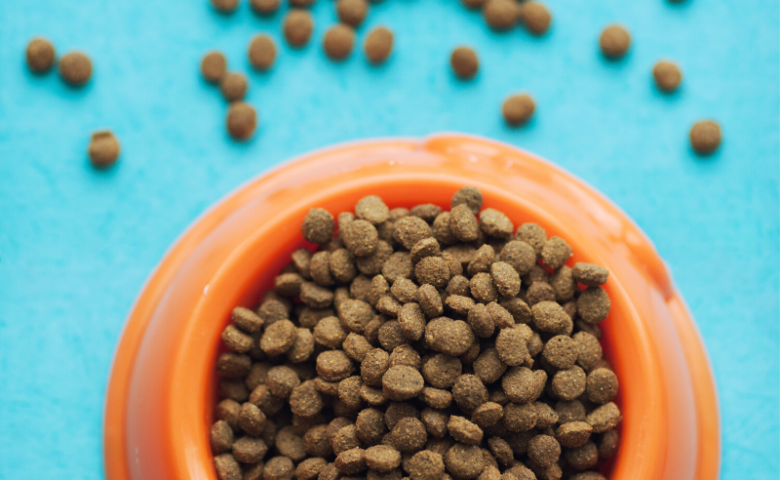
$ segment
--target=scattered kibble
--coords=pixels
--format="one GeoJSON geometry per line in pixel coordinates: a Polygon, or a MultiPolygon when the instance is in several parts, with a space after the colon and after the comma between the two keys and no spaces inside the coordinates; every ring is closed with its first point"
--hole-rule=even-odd
{"type": "Polygon", "coordinates": [[[678,88],[682,80],[682,74],[679,68],[675,63],[668,61],[659,61],[654,67],[652,72],[657,86],[661,90],[665,92],[673,92],[678,88]]]}
{"type": "Polygon", "coordinates": [[[392,51],[393,45],[393,33],[385,27],[377,27],[370,32],[367,36],[364,45],[365,54],[371,63],[378,64],[383,62],[388,58],[392,51]]]}
{"type": "Polygon", "coordinates": [[[456,75],[462,79],[470,79],[477,73],[479,66],[478,58],[475,51],[469,47],[461,46],[452,51],[450,61],[452,68],[456,75]]]}
{"type": "Polygon", "coordinates": [[[610,59],[617,59],[622,57],[626,54],[630,47],[631,39],[629,32],[623,27],[619,25],[610,25],[603,30],[600,37],[600,47],[603,54],[610,59]]]}
{"type": "Polygon", "coordinates": [[[32,72],[40,74],[47,72],[52,68],[55,60],[55,51],[54,47],[47,39],[41,38],[35,38],[30,41],[26,50],[26,58],[28,66],[32,72]]]}
{"type": "Polygon", "coordinates": [[[331,213],[321,208],[311,208],[302,221],[301,234],[318,249],[298,249],[255,310],[237,306],[221,337],[227,350],[217,360],[220,399],[209,435],[218,478],[278,480],[337,480],[342,477],[382,480],[474,480],[561,479],[560,461],[583,479],[602,478],[593,470],[617,452],[619,438],[614,429],[623,418],[615,402],[619,379],[604,358],[595,334],[611,308],[603,286],[609,271],[593,264],[565,265],[572,253],[568,244],[532,222],[516,226],[502,211],[483,207],[483,196],[475,187],[464,187],[453,195],[449,213],[437,205],[425,204],[393,210],[377,195],[360,198],[352,212],[331,213]]]}
{"type": "Polygon", "coordinates": [[[236,10],[237,6],[238,6],[239,0],[210,0],[213,8],[220,12],[225,13],[230,13],[236,10]]]}
{"type": "Polygon", "coordinates": [[[116,161],[120,153],[120,146],[118,141],[111,131],[100,131],[92,134],[91,141],[88,150],[89,158],[92,165],[98,168],[105,168],[113,165],[116,161]]]}
{"type": "Polygon", "coordinates": [[[513,27],[516,23],[518,18],[519,10],[518,4],[513,0],[487,0],[483,9],[483,13],[486,23],[495,30],[507,30],[513,27]]]}
{"type": "Polygon", "coordinates": [[[535,103],[531,96],[527,94],[519,94],[508,97],[504,102],[502,108],[502,112],[506,122],[510,125],[513,126],[521,125],[525,123],[533,116],[535,109],[535,103]]]}
{"type": "Polygon", "coordinates": [[[273,66],[276,56],[276,47],[272,39],[266,35],[258,35],[254,37],[250,43],[248,51],[248,57],[251,65],[258,70],[268,70],[273,66]]]}
{"type": "Polygon", "coordinates": [[[241,100],[245,97],[248,86],[246,78],[243,74],[235,72],[230,72],[223,77],[220,83],[220,90],[224,98],[229,102],[241,100]]]}
{"type": "Polygon", "coordinates": [[[227,72],[227,63],[226,59],[222,53],[215,51],[206,53],[201,62],[201,72],[204,78],[211,83],[219,83],[226,74],[227,72]]]}
{"type": "Polygon", "coordinates": [[[275,13],[278,9],[280,5],[280,0],[250,0],[250,6],[253,11],[261,15],[269,15],[275,13]]]}
{"type": "Polygon", "coordinates": [[[310,12],[303,9],[296,8],[289,11],[284,20],[283,29],[285,37],[290,45],[298,48],[302,47],[308,43],[314,27],[313,19],[310,12]]]}
{"type": "Polygon", "coordinates": [[[520,12],[520,17],[524,25],[528,31],[535,35],[542,35],[547,32],[552,21],[552,17],[546,6],[541,3],[533,1],[530,1],[522,4],[520,12]]]}
{"type": "Polygon", "coordinates": [[[337,15],[342,23],[356,27],[362,23],[368,12],[369,6],[367,0],[338,0],[336,4],[337,15]]]}
{"type": "Polygon", "coordinates": [[[87,55],[81,52],[69,52],[60,59],[59,71],[62,78],[68,83],[73,86],[80,86],[88,82],[92,73],[92,64],[87,55]]]}
{"type": "Polygon", "coordinates": [[[323,47],[326,54],[333,60],[343,60],[351,54],[354,45],[355,37],[354,30],[349,26],[342,24],[337,24],[327,30],[323,39],[323,47]]]}
{"type": "Polygon", "coordinates": [[[709,120],[703,120],[695,123],[691,129],[689,134],[691,145],[696,152],[703,155],[707,155],[712,153],[717,150],[721,142],[721,130],[719,125],[715,121],[709,120]]]}
{"type": "Polygon", "coordinates": [[[234,138],[238,140],[244,140],[249,138],[255,131],[257,124],[257,115],[254,108],[250,105],[240,101],[232,103],[229,108],[226,122],[228,133],[234,138]]]}

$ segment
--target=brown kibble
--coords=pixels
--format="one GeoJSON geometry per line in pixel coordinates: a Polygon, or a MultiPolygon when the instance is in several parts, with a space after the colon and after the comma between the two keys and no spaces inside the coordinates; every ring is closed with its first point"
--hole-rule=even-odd
{"type": "Polygon", "coordinates": [[[404,365],[400,365],[389,368],[382,377],[383,394],[389,399],[395,401],[401,401],[410,399],[416,397],[422,390],[424,386],[424,381],[422,376],[419,371],[404,365]]]}
{"type": "Polygon", "coordinates": [[[451,405],[453,398],[451,393],[447,390],[430,387],[424,387],[419,398],[429,406],[436,409],[442,409],[447,408],[451,405]]]}
{"type": "Polygon", "coordinates": [[[350,297],[354,299],[369,303],[372,281],[372,279],[361,273],[354,278],[350,284],[349,291],[350,297]]]}
{"type": "Polygon", "coordinates": [[[479,220],[480,227],[484,233],[495,238],[502,239],[509,239],[511,236],[514,229],[513,224],[505,214],[497,210],[491,208],[487,208],[480,213],[479,220]]]}
{"type": "Polygon", "coordinates": [[[523,93],[509,96],[502,104],[502,113],[506,123],[512,126],[517,126],[525,124],[531,119],[535,111],[535,102],[531,96],[523,93]]]}
{"type": "Polygon", "coordinates": [[[294,473],[294,466],[292,460],[284,456],[277,456],[272,458],[265,464],[264,473],[264,480],[292,480],[294,473]]]}
{"type": "Polygon", "coordinates": [[[519,275],[515,269],[508,263],[504,262],[496,262],[491,265],[491,275],[493,282],[501,296],[506,297],[513,297],[519,293],[521,285],[521,280],[519,275]]]}
{"type": "Polygon", "coordinates": [[[292,347],[286,352],[287,358],[293,363],[300,363],[309,359],[313,353],[315,348],[315,340],[310,330],[305,328],[298,328],[296,331],[296,337],[292,347]]]}
{"type": "Polygon", "coordinates": [[[453,399],[460,408],[462,410],[467,413],[471,413],[477,408],[488,400],[488,394],[487,389],[478,377],[472,374],[464,374],[457,379],[452,388],[453,399]]]}
{"type": "Polygon", "coordinates": [[[583,421],[572,421],[560,425],[556,431],[556,438],[562,446],[569,448],[576,448],[585,444],[591,436],[592,428],[589,424],[583,421]]]}
{"type": "Polygon", "coordinates": [[[495,328],[495,324],[493,318],[488,310],[487,306],[483,304],[477,304],[468,311],[468,323],[475,335],[481,338],[488,338],[493,335],[495,328]]]}
{"type": "Polygon", "coordinates": [[[499,359],[505,364],[509,366],[519,366],[525,364],[530,358],[527,347],[527,339],[521,328],[504,328],[499,333],[496,339],[495,348],[498,354],[499,359]]]}
{"type": "Polygon", "coordinates": [[[297,434],[294,426],[286,426],[277,433],[275,441],[275,446],[278,452],[296,462],[303,460],[306,456],[305,445],[302,437],[297,434]]]}
{"type": "Polygon", "coordinates": [[[339,472],[333,464],[329,462],[322,470],[319,475],[318,480],[337,480],[342,477],[339,472]]]}
{"type": "Polygon", "coordinates": [[[365,257],[359,257],[355,260],[359,271],[365,275],[370,276],[374,276],[380,274],[385,264],[393,254],[393,248],[385,241],[380,239],[373,254],[365,257]]]}
{"type": "Polygon", "coordinates": [[[374,386],[382,386],[382,379],[389,367],[389,355],[385,350],[378,348],[368,352],[365,358],[361,364],[361,377],[366,384],[374,386]]]}
{"type": "Polygon", "coordinates": [[[240,428],[238,420],[241,406],[237,401],[230,399],[225,399],[220,401],[215,408],[215,415],[217,419],[226,421],[235,432],[240,428]]]}
{"type": "Polygon", "coordinates": [[[410,211],[410,215],[419,217],[431,225],[437,216],[442,213],[442,208],[436,205],[428,203],[414,206],[410,211]]]}
{"type": "Polygon", "coordinates": [[[432,232],[431,228],[425,221],[418,217],[409,215],[395,222],[394,236],[394,240],[410,251],[415,245],[419,241],[432,236],[432,232]]]}
{"type": "Polygon", "coordinates": [[[267,416],[276,414],[282,409],[285,403],[283,398],[277,396],[271,393],[270,389],[265,385],[259,385],[254,389],[249,397],[249,401],[259,407],[267,416]]]}
{"type": "Polygon", "coordinates": [[[255,109],[250,104],[238,101],[231,103],[229,108],[226,122],[228,133],[235,139],[240,140],[244,140],[252,136],[257,126],[258,121],[255,109]]]}
{"type": "Polygon", "coordinates": [[[210,442],[213,454],[220,454],[231,450],[232,446],[233,446],[234,436],[233,430],[228,422],[223,420],[219,420],[212,425],[210,432],[210,442]]]}
{"type": "Polygon", "coordinates": [[[358,257],[366,257],[372,255],[375,251],[379,242],[377,230],[372,224],[367,221],[358,219],[351,222],[345,226],[344,230],[339,233],[340,236],[348,250],[358,257]]]}
{"type": "Polygon", "coordinates": [[[473,363],[474,372],[484,384],[490,384],[500,379],[508,367],[500,358],[498,351],[494,348],[489,348],[479,354],[478,358],[473,363]]]}
{"type": "Polygon", "coordinates": [[[92,72],[92,65],[91,61],[85,53],[75,51],[67,53],[60,59],[59,68],[60,75],[66,82],[72,86],[80,86],[86,83],[90,79],[92,72]]]}
{"type": "MultiPolygon", "coordinates": [[[[364,197],[358,201],[355,207],[355,213],[358,218],[369,222],[374,225],[378,225],[389,219],[389,209],[379,196],[371,195],[364,197]]],[[[339,4],[345,1],[351,1],[349,0],[339,0],[339,4]]]]}
{"type": "MultiPolygon", "coordinates": [[[[450,270],[445,260],[440,257],[430,256],[424,258],[418,262],[415,268],[415,275],[420,285],[429,284],[437,288],[444,288],[448,283],[450,279],[450,270]]],[[[416,218],[414,217],[406,217],[409,218],[416,218]]]]}
{"type": "Polygon", "coordinates": [[[239,414],[239,424],[242,430],[248,434],[254,436],[260,435],[262,433],[265,426],[266,418],[265,414],[257,406],[252,403],[247,402],[242,405],[239,414]]]}
{"type": "Polygon", "coordinates": [[[268,372],[265,385],[272,394],[281,398],[288,398],[292,392],[292,390],[300,384],[300,380],[296,372],[290,367],[283,365],[272,367],[268,372]]]}
{"type": "Polygon", "coordinates": [[[554,236],[545,242],[541,252],[541,257],[544,264],[548,267],[554,270],[560,268],[572,255],[572,249],[563,239],[554,236]]]}
{"type": "MultiPolygon", "coordinates": [[[[471,78],[477,73],[479,66],[478,58],[476,53],[471,47],[461,46],[453,50],[450,59],[451,66],[455,74],[462,79],[466,80],[471,78]]],[[[507,0],[491,0],[494,1],[509,1],[507,0]]],[[[467,242],[471,240],[463,240],[467,242]]]]}
{"type": "Polygon", "coordinates": [[[385,413],[385,422],[387,427],[392,430],[402,418],[418,418],[420,415],[416,408],[411,403],[401,402],[393,402],[388,407],[385,413]]]}
{"type": "Polygon", "coordinates": [[[571,319],[560,305],[552,301],[541,301],[531,307],[535,327],[544,332],[549,332],[553,333],[561,331],[568,323],[571,323],[571,319]]]}
{"type": "MultiPolygon", "coordinates": [[[[366,449],[365,454],[366,463],[368,468],[380,472],[389,472],[401,465],[401,453],[391,446],[383,445],[377,445],[366,449]]],[[[384,427],[383,421],[381,426],[384,427]]]]}
{"type": "Polygon", "coordinates": [[[682,80],[682,73],[676,64],[670,61],[659,61],[654,67],[652,73],[656,83],[659,89],[665,92],[674,92],[678,87],[682,80]]]}
{"type": "Polygon", "coordinates": [[[248,436],[244,436],[236,441],[232,447],[232,452],[235,458],[242,463],[253,464],[260,462],[264,457],[268,450],[268,448],[264,440],[260,438],[255,438],[248,436]]]}
{"type": "Polygon", "coordinates": [[[565,370],[560,370],[553,375],[551,386],[552,393],[558,398],[565,400],[574,400],[585,392],[586,386],[586,375],[582,368],[577,365],[565,370]]]}
{"type": "Polygon", "coordinates": [[[233,325],[228,325],[224,330],[221,336],[222,341],[229,350],[239,353],[246,353],[253,347],[254,341],[252,337],[238,329],[233,325]]]}
{"type": "Polygon", "coordinates": [[[427,450],[423,450],[414,454],[409,461],[408,466],[409,475],[412,480],[440,480],[444,472],[445,467],[442,456],[438,453],[427,450]]]}
{"type": "Polygon", "coordinates": [[[347,337],[347,332],[342,328],[341,321],[337,318],[332,316],[324,318],[318,322],[314,328],[313,336],[316,343],[331,349],[341,348],[343,343],[347,337]]]}
{"type": "MultiPolygon", "coordinates": [[[[578,473],[570,477],[570,480],[607,480],[607,478],[597,472],[593,471],[584,472],[578,473]]],[[[674,0],[672,1],[678,1],[674,0]]]]}
{"type": "Polygon", "coordinates": [[[338,315],[344,329],[355,333],[362,334],[365,330],[366,325],[374,318],[374,311],[368,303],[358,300],[346,300],[338,306],[338,315]]]}
{"type": "Polygon", "coordinates": [[[111,131],[100,131],[92,134],[91,138],[91,142],[88,148],[88,153],[91,164],[95,167],[100,168],[105,168],[109,167],[115,163],[120,153],[120,145],[117,139],[111,131]]]}
{"type": "Polygon", "coordinates": [[[548,467],[559,460],[561,452],[561,448],[559,443],[553,437],[546,435],[537,435],[528,442],[528,457],[534,462],[541,467],[548,467]]]}
{"type": "Polygon", "coordinates": [[[557,412],[552,407],[545,403],[541,402],[535,402],[534,404],[537,414],[537,421],[536,428],[541,429],[550,428],[558,422],[559,418],[557,412]]]}
{"type": "Polygon", "coordinates": [[[269,15],[277,11],[280,4],[280,0],[250,0],[250,6],[255,13],[262,15],[269,15]]]}
{"type": "MultiPolygon", "coordinates": [[[[421,414],[421,419],[426,428],[428,434],[436,438],[444,438],[447,433],[447,424],[449,417],[449,415],[440,410],[429,408],[425,408],[421,414]]],[[[430,441],[427,446],[430,450],[430,441]]]]}
{"type": "Polygon", "coordinates": [[[246,78],[243,74],[235,72],[230,72],[223,77],[220,83],[220,89],[223,96],[228,102],[231,102],[241,100],[245,97],[248,86],[246,78]]]}
{"type": "Polygon", "coordinates": [[[596,404],[603,404],[613,400],[617,394],[618,388],[618,379],[614,372],[606,368],[596,368],[587,375],[587,381],[586,392],[588,400],[596,404]]]}
{"type": "Polygon", "coordinates": [[[420,307],[427,317],[432,318],[442,315],[443,311],[443,303],[440,296],[435,288],[431,285],[422,285],[418,291],[418,298],[420,307]]]}
{"type": "Polygon", "coordinates": [[[349,408],[356,411],[360,409],[363,405],[363,400],[360,394],[360,389],[363,383],[360,376],[352,376],[340,381],[338,389],[338,396],[341,402],[349,408]]]}
{"type": "Polygon", "coordinates": [[[342,348],[348,356],[357,362],[362,362],[365,358],[366,354],[374,348],[368,341],[365,336],[351,332],[346,338],[343,343],[342,348]]]}
{"type": "Polygon", "coordinates": [[[470,296],[470,284],[469,280],[465,277],[461,275],[458,275],[451,278],[445,290],[449,295],[470,296]]]}
{"type": "Polygon", "coordinates": [[[564,455],[567,462],[570,466],[577,470],[584,470],[595,467],[599,458],[597,446],[592,441],[588,441],[579,447],[567,450],[564,455]]]}
{"type": "Polygon", "coordinates": [[[332,442],[332,447],[335,454],[338,455],[346,451],[360,447],[361,443],[357,433],[357,427],[353,424],[349,424],[339,429],[333,436],[332,442]]]}
{"type": "Polygon", "coordinates": [[[355,37],[354,30],[349,26],[342,24],[337,24],[327,30],[323,39],[323,47],[326,54],[333,60],[342,60],[350,55],[354,45],[355,37]]]}
{"type": "MultiPolygon", "coordinates": [[[[395,299],[392,295],[385,295],[380,298],[375,307],[377,311],[386,315],[389,317],[397,317],[400,313],[403,305],[395,299]]],[[[390,346],[383,344],[381,345],[387,350],[392,350],[397,344],[390,346]]],[[[396,339],[400,339],[401,343],[403,341],[401,332],[401,337],[395,337],[396,339]]],[[[380,327],[380,336],[383,330],[380,327]]],[[[400,331],[400,326],[399,328],[393,328],[400,331]]],[[[380,343],[382,343],[381,338],[380,339],[380,343]]],[[[397,325],[392,326],[396,327],[397,325]]]]}
{"type": "Polygon", "coordinates": [[[582,292],[577,300],[577,311],[582,320],[588,323],[595,324],[604,320],[607,316],[611,307],[611,302],[606,292],[600,287],[589,287],[582,292]]]}
{"type": "Polygon", "coordinates": [[[428,345],[432,350],[455,357],[465,354],[469,349],[474,341],[474,336],[468,324],[460,320],[454,320],[444,317],[440,317],[433,320],[426,325],[425,334],[425,339],[428,345]]]}
{"type": "Polygon", "coordinates": [[[520,18],[528,31],[535,35],[541,35],[547,32],[553,19],[548,9],[541,3],[533,1],[523,3],[520,13],[520,18]]]}
{"type": "Polygon", "coordinates": [[[336,4],[336,11],[341,22],[356,27],[362,23],[369,9],[368,2],[365,0],[338,0],[336,4]]]}
{"type": "Polygon", "coordinates": [[[350,283],[358,274],[355,262],[355,258],[346,248],[340,248],[330,254],[329,263],[329,269],[335,280],[341,283],[350,283]]]}
{"type": "Polygon", "coordinates": [[[540,255],[543,247],[547,240],[547,236],[545,230],[537,224],[533,223],[526,223],[517,228],[515,235],[515,239],[526,243],[533,247],[537,254],[540,255]]]}
{"type": "Polygon", "coordinates": [[[586,413],[584,405],[578,400],[574,400],[570,401],[560,401],[555,404],[555,409],[559,416],[559,423],[564,424],[570,422],[581,421],[585,421],[586,417],[586,413]]]}
{"type": "MultiPolygon", "coordinates": [[[[383,412],[375,408],[368,408],[361,411],[358,415],[356,422],[356,430],[359,439],[366,444],[376,444],[381,440],[386,431],[383,412]]],[[[387,471],[398,466],[396,465],[388,467],[387,471]]],[[[371,466],[369,461],[369,468],[378,469],[371,466]]],[[[400,454],[399,459],[400,464],[400,454]]]]}
{"type": "Polygon", "coordinates": [[[483,436],[482,429],[475,424],[461,416],[452,415],[448,421],[447,428],[451,436],[458,442],[477,445],[481,443],[483,436]]]}
{"type": "Polygon", "coordinates": [[[712,153],[717,150],[721,142],[721,128],[717,122],[710,120],[703,120],[695,123],[689,133],[690,142],[694,150],[701,155],[707,155],[712,153]]]}
{"type": "Polygon", "coordinates": [[[530,430],[536,426],[538,415],[534,404],[530,403],[520,404],[511,402],[504,407],[503,422],[508,430],[512,432],[520,432],[530,430]]]}
{"type": "Polygon", "coordinates": [[[389,56],[393,47],[393,33],[388,29],[384,27],[377,27],[370,32],[367,36],[364,45],[365,54],[371,63],[378,64],[384,62],[389,56]]]}
{"type": "Polygon", "coordinates": [[[457,239],[452,232],[450,225],[450,218],[451,216],[449,212],[443,212],[437,216],[433,223],[433,233],[435,238],[440,244],[449,245],[457,242],[457,239]]]}
{"type": "Polygon", "coordinates": [[[631,38],[629,33],[624,27],[617,25],[610,25],[605,28],[601,34],[599,42],[602,53],[608,58],[613,59],[617,59],[623,57],[629,49],[631,42],[631,38]]]}
{"type": "Polygon", "coordinates": [[[543,352],[543,357],[550,365],[563,370],[573,367],[577,359],[578,353],[578,347],[576,342],[571,337],[563,335],[559,335],[552,338],[545,344],[543,352]]]}
{"type": "Polygon", "coordinates": [[[255,69],[262,70],[268,70],[273,66],[276,56],[276,47],[272,39],[266,35],[257,35],[251,40],[248,50],[248,58],[250,63],[255,69]]]}
{"type": "Polygon", "coordinates": [[[482,272],[473,276],[470,282],[470,288],[471,294],[476,301],[485,303],[489,303],[497,300],[499,294],[490,274],[482,272]]]}
{"type": "Polygon", "coordinates": [[[440,244],[434,237],[428,237],[420,240],[413,246],[410,252],[412,263],[416,265],[421,259],[429,257],[437,257],[441,255],[440,244]]]}
{"type": "Polygon", "coordinates": [[[563,266],[556,271],[550,276],[549,283],[554,292],[555,300],[562,304],[571,301],[577,291],[577,285],[573,277],[572,269],[564,264],[563,266]]]}
{"type": "Polygon", "coordinates": [[[592,370],[603,355],[602,348],[597,338],[591,334],[586,332],[579,332],[571,336],[577,344],[578,351],[577,364],[587,371],[592,370]]]}
{"type": "Polygon", "coordinates": [[[55,51],[54,47],[47,39],[41,38],[34,38],[29,43],[26,50],[26,58],[28,66],[32,72],[39,74],[47,72],[52,68],[55,60],[55,51]]]}
{"type": "Polygon", "coordinates": [[[231,319],[238,328],[245,332],[252,333],[259,332],[264,323],[263,319],[252,311],[243,307],[235,307],[231,314],[231,319]]]}
{"type": "Polygon", "coordinates": [[[267,327],[260,340],[260,347],[264,352],[270,356],[275,356],[280,355],[291,349],[297,338],[297,329],[291,321],[287,320],[281,320],[267,327]]]}
{"type": "Polygon", "coordinates": [[[535,401],[541,394],[547,379],[546,373],[542,370],[532,371],[525,367],[513,367],[508,370],[501,380],[503,389],[511,401],[517,403],[526,403],[535,401]]]}
{"type": "Polygon", "coordinates": [[[427,432],[424,424],[419,419],[412,417],[405,417],[400,419],[392,429],[392,442],[394,447],[402,452],[414,452],[423,448],[427,440],[427,432]]]}
{"type": "Polygon", "coordinates": [[[577,282],[590,287],[597,287],[606,283],[609,273],[609,271],[599,266],[581,262],[576,264],[572,270],[572,276],[577,282]]]}
{"type": "Polygon", "coordinates": [[[354,475],[366,469],[365,449],[355,448],[339,453],[334,463],[339,472],[346,475],[354,475]]]}
{"type": "Polygon", "coordinates": [[[317,479],[320,473],[328,463],[324,458],[315,458],[308,458],[304,460],[296,467],[295,474],[295,478],[298,480],[313,480],[317,479]]]}
{"type": "Polygon", "coordinates": [[[468,445],[460,443],[456,443],[444,454],[444,461],[446,468],[454,478],[471,479],[476,478],[482,471],[485,465],[485,461],[482,451],[478,445],[468,445]]]}
{"type": "Polygon", "coordinates": [[[483,11],[484,17],[488,25],[495,30],[507,30],[513,27],[517,21],[518,17],[518,6],[514,1],[508,0],[487,0],[484,6],[483,11]]]}
{"type": "Polygon", "coordinates": [[[419,354],[410,344],[400,344],[394,348],[390,356],[389,363],[390,367],[398,365],[405,365],[414,368],[415,370],[419,370],[421,366],[421,359],[419,354]]]}
{"type": "Polygon", "coordinates": [[[214,463],[217,476],[220,480],[242,480],[242,475],[240,467],[233,455],[229,453],[224,453],[214,457],[214,463]]]}
{"type": "Polygon", "coordinates": [[[436,354],[423,364],[422,372],[426,381],[435,388],[451,388],[462,374],[462,365],[460,360],[456,357],[443,354],[436,354]]]}
{"type": "Polygon", "coordinates": [[[210,0],[213,7],[217,10],[222,13],[230,13],[236,10],[237,6],[238,6],[239,0],[210,0]]]}
{"type": "Polygon", "coordinates": [[[354,365],[347,355],[342,350],[333,350],[320,353],[317,358],[316,363],[317,372],[325,381],[339,381],[344,379],[351,375],[354,370],[354,365]]]}
{"type": "Polygon", "coordinates": [[[555,302],[556,298],[555,291],[550,284],[543,282],[533,282],[526,292],[526,302],[531,307],[540,302],[555,302]]]}
{"type": "Polygon", "coordinates": [[[312,418],[322,411],[324,406],[324,402],[322,397],[316,388],[313,380],[308,380],[293,389],[289,399],[289,403],[293,414],[306,418],[312,418]]]}
{"type": "Polygon", "coordinates": [[[619,445],[619,436],[617,430],[613,429],[604,433],[598,446],[598,451],[600,459],[607,459],[612,457],[617,452],[619,445]]]}
{"type": "Polygon", "coordinates": [[[222,53],[215,51],[211,51],[204,56],[201,62],[201,72],[204,78],[211,83],[219,83],[221,79],[225,76],[227,68],[227,61],[222,53]]]}
{"type": "Polygon", "coordinates": [[[283,27],[284,34],[287,41],[291,46],[298,48],[302,47],[308,42],[314,27],[312,15],[309,11],[302,9],[295,8],[290,10],[284,20],[283,27]]]}
{"type": "Polygon", "coordinates": [[[247,355],[230,352],[225,352],[220,355],[217,361],[216,368],[219,375],[223,378],[233,379],[246,377],[249,373],[252,366],[252,359],[247,355]]]}
{"type": "Polygon", "coordinates": [[[450,214],[450,227],[453,234],[458,240],[465,242],[469,242],[477,239],[479,229],[479,225],[476,217],[467,204],[462,204],[453,208],[450,214]]]}
{"type": "Polygon", "coordinates": [[[465,186],[458,190],[453,196],[451,202],[451,210],[460,205],[463,204],[467,205],[474,215],[478,214],[482,207],[483,202],[483,198],[480,190],[472,186],[465,186]]]}
{"type": "Polygon", "coordinates": [[[327,425],[317,425],[308,430],[303,437],[305,449],[308,455],[315,457],[329,457],[332,453],[332,448],[330,442],[327,437],[327,425]]]}
{"type": "Polygon", "coordinates": [[[330,240],[334,230],[335,224],[333,216],[326,210],[319,208],[311,208],[304,219],[301,228],[302,236],[308,241],[313,243],[324,244],[330,240]]]}

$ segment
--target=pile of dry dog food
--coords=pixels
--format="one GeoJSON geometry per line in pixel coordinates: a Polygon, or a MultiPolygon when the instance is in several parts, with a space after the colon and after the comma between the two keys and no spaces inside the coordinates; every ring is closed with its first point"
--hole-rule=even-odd
{"type": "Polygon", "coordinates": [[[450,212],[431,204],[389,209],[377,195],[360,199],[353,211],[334,215],[320,208],[311,209],[302,224],[302,234],[317,250],[298,248],[255,310],[237,306],[221,336],[226,350],[217,360],[220,398],[209,437],[219,480],[473,480],[605,480],[596,470],[617,451],[620,411],[614,402],[619,381],[602,355],[600,322],[608,316],[611,301],[603,288],[609,271],[591,264],[566,265],[573,251],[563,238],[549,237],[538,224],[526,223],[516,228],[503,212],[483,207],[480,191],[466,186],[453,195],[450,212]]]}

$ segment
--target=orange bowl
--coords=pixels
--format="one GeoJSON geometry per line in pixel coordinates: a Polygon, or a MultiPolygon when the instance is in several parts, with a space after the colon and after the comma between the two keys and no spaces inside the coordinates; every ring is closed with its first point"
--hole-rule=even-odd
{"type": "Polygon", "coordinates": [[[203,479],[216,480],[208,439],[215,401],[215,362],[222,331],[235,305],[253,306],[289,258],[290,252],[304,244],[298,227],[310,207],[319,206],[333,212],[351,210],[358,199],[369,194],[379,194],[391,208],[432,202],[447,207],[454,192],[465,184],[482,190],[486,206],[503,210],[516,225],[532,220],[570,243],[576,253],[570,262],[586,261],[601,265],[612,271],[606,287],[613,303],[609,317],[602,323],[604,352],[621,380],[621,391],[616,401],[623,412],[620,450],[609,472],[613,480],[715,480],[718,475],[720,444],[716,392],[707,357],[693,320],[652,243],[622,211],[588,185],[559,168],[524,151],[489,140],[460,135],[439,135],[423,139],[390,139],[349,144],[315,152],[281,166],[249,182],[202,216],[172,247],[148,281],[131,312],[116,354],[108,387],[104,432],[104,459],[107,480],[203,479]]]}

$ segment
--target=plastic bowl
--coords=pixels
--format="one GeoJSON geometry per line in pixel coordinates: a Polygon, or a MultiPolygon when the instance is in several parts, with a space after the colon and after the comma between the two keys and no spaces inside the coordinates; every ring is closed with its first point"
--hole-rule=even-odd
{"type": "Polygon", "coordinates": [[[234,305],[254,305],[293,251],[304,244],[298,227],[310,207],[321,206],[332,212],[351,210],[358,199],[370,193],[382,196],[391,208],[429,202],[447,206],[454,191],[466,184],[482,189],[486,205],[506,212],[516,225],[529,221],[540,223],[549,233],[566,239],[576,252],[570,263],[585,261],[603,265],[612,272],[606,287],[612,301],[612,312],[603,323],[605,352],[621,381],[620,395],[616,400],[623,413],[620,450],[610,470],[613,480],[715,480],[719,465],[719,431],[716,394],[706,354],[692,318],[651,242],[621,210],[585,183],[549,163],[511,146],[463,135],[439,135],[424,139],[390,139],[348,144],[312,153],[250,181],[201,217],[171,248],[143,289],[129,317],[116,354],[109,383],[105,419],[105,467],[107,480],[216,479],[208,439],[215,396],[214,364],[221,332],[234,305]]]}

